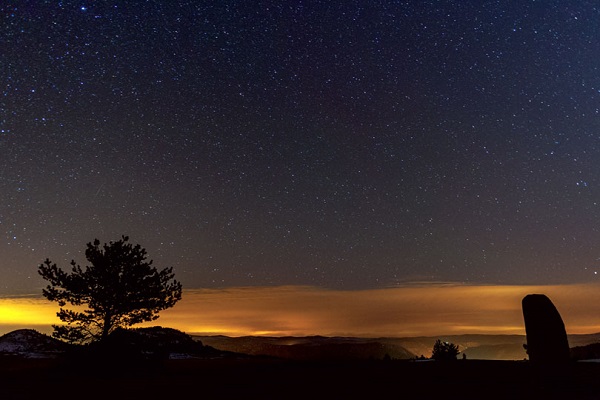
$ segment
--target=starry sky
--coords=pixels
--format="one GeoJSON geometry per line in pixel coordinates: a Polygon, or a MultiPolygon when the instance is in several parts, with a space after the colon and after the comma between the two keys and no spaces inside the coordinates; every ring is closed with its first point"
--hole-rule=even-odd
{"type": "Polygon", "coordinates": [[[158,1],[4,1],[0,6],[0,294],[38,293],[43,285],[36,268],[46,257],[66,268],[71,258],[85,266],[84,244],[97,238],[104,243],[126,235],[143,246],[158,267],[172,266],[185,288],[303,285],[342,290],[387,288],[410,282],[456,282],[495,285],[535,285],[597,282],[600,265],[600,23],[600,6],[593,0],[501,1],[158,1]]]}

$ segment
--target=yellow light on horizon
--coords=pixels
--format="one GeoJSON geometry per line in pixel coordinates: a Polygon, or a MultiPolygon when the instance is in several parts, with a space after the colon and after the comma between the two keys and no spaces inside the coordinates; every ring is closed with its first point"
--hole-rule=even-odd
{"type": "MultiPolygon", "coordinates": [[[[476,333],[481,334],[525,334],[520,300],[527,294],[544,293],[553,301],[562,316],[568,334],[600,333],[600,284],[537,286],[510,286],[445,284],[440,285],[425,285],[358,291],[330,290],[312,287],[290,286],[184,290],[182,300],[172,308],[162,311],[158,320],[141,324],[135,327],[160,325],[190,333],[235,336],[307,336],[311,335],[336,336],[378,337],[388,336],[405,337],[476,333]]],[[[60,322],[56,316],[58,305],[41,298],[0,298],[0,333],[16,326],[25,328],[32,325],[49,327],[60,322]]]]}
{"type": "Polygon", "coordinates": [[[5,298],[0,300],[0,325],[33,325],[37,326],[42,325],[51,325],[60,322],[56,316],[58,309],[57,305],[43,299],[31,298],[5,298]]]}

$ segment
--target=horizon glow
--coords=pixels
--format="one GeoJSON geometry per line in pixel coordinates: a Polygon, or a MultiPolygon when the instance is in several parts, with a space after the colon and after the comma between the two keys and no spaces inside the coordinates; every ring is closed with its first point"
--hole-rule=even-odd
{"type": "MultiPolygon", "coordinates": [[[[406,337],[469,334],[525,334],[521,306],[522,297],[531,293],[544,293],[551,299],[561,314],[568,334],[600,333],[600,284],[537,286],[466,285],[462,284],[426,284],[373,290],[345,291],[302,286],[246,287],[215,289],[185,289],[182,300],[172,308],[161,312],[158,320],[136,326],[163,326],[180,330],[190,334],[240,336],[305,336],[406,337]]],[[[51,325],[61,323],[55,315],[59,307],[41,297],[0,298],[0,335],[16,329],[31,328],[46,333],[51,333],[51,325]]]]}

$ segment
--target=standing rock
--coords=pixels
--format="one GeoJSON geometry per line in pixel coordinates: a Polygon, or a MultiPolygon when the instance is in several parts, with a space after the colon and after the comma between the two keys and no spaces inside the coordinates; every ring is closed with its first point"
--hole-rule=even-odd
{"type": "Polygon", "coordinates": [[[531,362],[539,364],[548,364],[565,363],[570,360],[570,352],[565,327],[559,312],[548,297],[542,294],[529,294],[523,298],[522,303],[526,334],[527,344],[527,352],[531,362]]]}

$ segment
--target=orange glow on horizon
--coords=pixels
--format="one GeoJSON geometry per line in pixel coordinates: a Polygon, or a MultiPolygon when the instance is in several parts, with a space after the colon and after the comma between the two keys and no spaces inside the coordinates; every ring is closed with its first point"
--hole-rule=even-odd
{"type": "Polygon", "coordinates": [[[507,286],[446,284],[436,284],[361,291],[341,291],[295,286],[188,290],[182,301],[172,309],[164,311],[159,322],[166,327],[178,323],[183,331],[204,334],[222,334],[230,336],[303,336],[307,335],[340,336],[428,336],[471,333],[490,334],[525,334],[520,300],[529,293],[545,293],[554,302],[564,320],[568,333],[575,334],[600,332],[600,285],[507,286]]]}
{"type": "Polygon", "coordinates": [[[44,333],[51,333],[52,330],[51,325],[60,322],[56,316],[58,309],[56,305],[40,297],[19,297],[15,298],[0,298],[0,334],[4,334],[16,329],[28,328],[37,330],[44,333]]]}
{"type": "MultiPolygon", "coordinates": [[[[197,334],[237,336],[305,336],[309,335],[375,337],[391,336],[400,337],[469,334],[525,334],[520,300],[526,295],[532,293],[545,293],[559,310],[569,334],[600,333],[600,285],[592,284],[541,286],[505,286],[449,284],[430,284],[371,290],[351,291],[330,290],[312,287],[288,286],[185,290],[182,299],[175,307],[161,312],[159,319],[139,326],[159,325],[197,334]]],[[[47,333],[51,331],[51,324],[61,323],[56,316],[58,306],[40,297],[33,298],[0,298],[0,335],[19,328],[33,328],[47,333]]]]}

